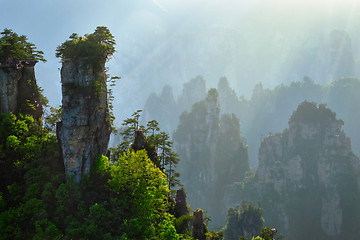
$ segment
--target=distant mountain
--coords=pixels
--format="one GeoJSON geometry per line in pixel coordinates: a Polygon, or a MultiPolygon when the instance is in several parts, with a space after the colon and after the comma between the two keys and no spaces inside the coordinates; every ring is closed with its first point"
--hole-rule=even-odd
{"type": "Polygon", "coordinates": [[[225,219],[226,209],[222,203],[223,201],[224,191],[229,184],[240,181],[250,169],[247,148],[245,142],[240,133],[239,121],[234,114],[226,114],[220,115],[220,109],[218,103],[218,94],[216,89],[210,89],[206,98],[194,104],[189,112],[185,110],[180,117],[179,124],[173,136],[174,144],[176,150],[181,160],[178,167],[180,174],[180,178],[188,194],[188,201],[193,208],[200,208],[206,210],[212,218],[211,226],[221,226],[225,219]]]}
{"type": "MultiPolygon", "coordinates": [[[[356,103],[360,101],[360,79],[352,77],[342,78],[325,85],[317,84],[306,76],[302,81],[293,82],[289,85],[279,85],[273,89],[265,89],[262,84],[256,85],[250,99],[242,97],[238,97],[226,78],[220,78],[218,85],[218,99],[221,113],[234,113],[238,119],[239,117],[242,134],[246,140],[248,147],[250,163],[253,168],[256,168],[258,164],[258,151],[261,139],[271,133],[281,132],[288,125],[287,121],[288,117],[297,106],[304,100],[317,102],[326,104],[333,109],[344,122],[344,130],[351,139],[354,153],[360,155],[360,130],[357,125],[360,121],[360,110],[356,103]]],[[[183,90],[182,95],[178,97],[171,95],[166,95],[164,91],[161,95],[154,94],[150,96],[144,108],[145,116],[144,120],[158,119],[160,126],[171,132],[176,129],[180,112],[185,110],[189,111],[190,102],[196,102],[206,92],[205,80],[199,77],[185,84],[183,90]],[[176,104],[171,106],[175,100],[176,104]],[[165,96],[173,96],[168,98],[165,96]]],[[[171,91],[167,86],[168,92],[171,91]]]]}
{"type": "Polygon", "coordinates": [[[259,152],[259,166],[253,179],[245,184],[234,184],[227,192],[227,205],[235,206],[240,204],[242,200],[260,201],[261,205],[264,210],[264,216],[267,225],[273,226],[288,238],[296,240],[307,239],[350,239],[357,236],[358,228],[357,223],[360,219],[360,209],[358,203],[360,196],[360,161],[351,150],[351,142],[342,129],[344,121],[336,119],[336,114],[324,105],[317,105],[306,101],[300,104],[289,120],[289,127],[281,133],[268,136],[262,140],[259,152]]]}
{"type": "Polygon", "coordinates": [[[159,92],[164,85],[172,86],[175,96],[181,94],[181,87],[188,79],[200,74],[206,79],[208,87],[216,87],[218,79],[223,76],[227,77],[230,84],[237,94],[251,97],[251,91],[257,83],[261,82],[265,88],[274,87],[280,84],[288,84],[300,80],[305,76],[309,76],[317,83],[326,84],[338,78],[358,75],[358,63],[357,44],[352,42],[349,33],[343,30],[331,30],[324,28],[315,28],[300,32],[282,31],[277,31],[270,29],[263,29],[259,39],[259,29],[250,30],[250,26],[237,27],[232,24],[205,24],[205,19],[199,20],[193,24],[188,22],[195,16],[190,17],[182,22],[182,27],[178,29],[176,23],[170,19],[168,23],[163,23],[163,16],[149,20],[146,31],[139,35],[147,38],[147,42],[137,39],[138,35],[125,37],[126,42],[131,43],[128,48],[119,50],[122,57],[121,66],[126,72],[121,83],[122,88],[117,88],[115,93],[122,99],[127,99],[127,105],[121,107],[122,112],[128,109],[129,113],[145,103],[148,96],[153,92],[159,92]],[[130,94],[137,91],[138,95],[130,94]]]}

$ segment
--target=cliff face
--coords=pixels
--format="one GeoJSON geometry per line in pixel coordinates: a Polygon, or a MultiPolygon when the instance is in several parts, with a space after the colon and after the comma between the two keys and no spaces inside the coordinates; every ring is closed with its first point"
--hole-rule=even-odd
{"type": "Polygon", "coordinates": [[[106,87],[105,62],[97,63],[96,65],[88,63],[84,60],[76,60],[64,61],[61,70],[63,116],[62,121],[59,125],[57,131],[58,138],[62,149],[66,175],[69,179],[73,174],[76,182],[80,181],[82,174],[89,174],[91,166],[95,159],[102,154],[106,155],[111,130],[108,118],[108,111],[106,87]]]}
{"type": "Polygon", "coordinates": [[[40,98],[40,94],[36,84],[35,74],[34,67],[36,62],[31,62],[22,67],[10,66],[0,68],[0,112],[9,113],[11,112],[15,114],[21,113],[26,114],[32,115],[35,119],[39,119],[42,115],[43,111],[41,102],[40,98]]]}
{"type": "Polygon", "coordinates": [[[259,163],[254,182],[255,187],[264,203],[264,215],[268,224],[278,227],[282,233],[294,239],[311,239],[315,235],[307,236],[298,230],[302,225],[309,232],[317,232],[319,239],[341,239],[355,229],[349,229],[346,219],[350,218],[358,222],[359,210],[355,203],[360,191],[359,180],[359,159],[352,153],[350,140],[342,130],[343,121],[335,119],[335,113],[321,105],[317,107],[313,103],[303,102],[289,121],[289,128],[283,132],[263,139],[259,152],[259,163]]]}
{"type": "Polygon", "coordinates": [[[239,120],[233,115],[228,114],[220,116],[220,109],[217,98],[217,91],[211,88],[206,99],[193,104],[191,112],[185,112],[181,115],[179,125],[173,137],[176,151],[180,156],[179,171],[182,184],[183,183],[188,194],[188,201],[193,208],[200,208],[206,210],[212,218],[211,226],[218,226],[223,225],[227,208],[223,203],[224,190],[228,185],[238,181],[242,178],[249,169],[247,149],[240,134],[239,120]]]}
{"type": "Polygon", "coordinates": [[[217,99],[209,98],[201,102],[195,103],[190,113],[184,112],[180,118],[180,123],[178,128],[174,135],[174,144],[177,152],[179,153],[181,160],[179,164],[179,169],[181,181],[184,185],[188,193],[188,200],[192,207],[206,209],[208,212],[211,205],[212,206],[214,202],[215,178],[216,178],[214,164],[215,158],[214,151],[215,153],[216,136],[218,135],[219,113],[216,109],[218,108],[217,99]]]}

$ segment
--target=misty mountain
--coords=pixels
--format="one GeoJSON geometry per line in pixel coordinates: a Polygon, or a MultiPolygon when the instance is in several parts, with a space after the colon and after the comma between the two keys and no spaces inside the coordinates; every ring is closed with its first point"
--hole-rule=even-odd
{"type": "Polygon", "coordinates": [[[200,74],[206,79],[209,87],[216,87],[218,79],[226,75],[237,94],[250,98],[252,90],[257,83],[261,82],[265,88],[272,88],[281,83],[288,83],[301,80],[306,74],[317,83],[325,84],[340,77],[358,74],[359,62],[359,43],[360,36],[357,31],[358,15],[352,14],[360,10],[357,1],[348,0],[340,1],[291,1],[277,0],[270,2],[263,0],[239,2],[235,0],[213,1],[200,0],[195,2],[190,0],[169,2],[163,0],[127,2],[110,1],[106,4],[94,2],[84,5],[82,1],[47,2],[42,0],[31,3],[12,1],[3,2],[4,13],[0,15],[0,29],[9,28],[27,35],[44,53],[47,63],[37,65],[38,81],[53,107],[61,104],[59,61],[54,57],[55,47],[74,32],[83,33],[89,32],[100,24],[111,28],[117,43],[117,50],[112,61],[109,65],[109,75],[123,77],[115,90],[115,113],[120,121],[137,109],[142,108],[151,92],[158,92],[165,84],[173,87],[175,96],[179,96],[182,85],[191,78],[200,74]],[[331,34],[336,29],[340,34],[331,34]],[[338,65],[342,70],[336,70],[338,65]]]}
{"type": "Polygon", "coordinates": [[[344,122],[336,117],[336,113],[322,104],[311,103],[306,101],[299,105],[290,117],[288,127],[281,133],[270,135],[263,139],[259,151],[259,166],[253,179],[244,183],[234,183],[227,191],[228,196],[226,205],[235,206],[240,204],[242,200],[259,201],[264,211],[264,216],[267,225],[275,226],[283,234],[294,240],[307,239],[347,239],[358,231],[356,223],[360,217],[360,210],[358,204],[358,200],[360,196],[359,180],[360,160],[351,150],[351,142],[342,129],[344,122]]]}
{"type": "MultiPolygon", "coordinates": [[[[306,76],[302,81],[293,82],[289,85],[282,84],[272,89],[265,89],[261,83],[256,85],[250,99],[237,96],[235,90],[231,87],[227,78],[221,78],[218,84],[219,104],[222,113],[235,114],[240,121],[241,130],[248,147],[250,163],[253,168],[256,168],[258,163],[258,150],[260,146],[260,140],[269,134],[279,132],[287,126],[287,116],[291,115],[292,111],[304,100],[325,103],[334,110],[345,123],[344,130],[348,136],[352,139],[352,147],[354,152],[359,155],[360,153],[360,133],[357,129],[357,125],[360,120],[360,111],[355,103],[360,101],[358,93],[360,90],[360,79],[351,77],[339,79],[324,85],[316,83],[306,76]]],[[[177,121],[174,116],[185,109],[181,107],[180,102],[174,97],[170,99],[157,100],[156,105],[149,104],[157,98],[150,97],[144,108],[144,112],[150,112],[150,110],[159,109],[171,102],[175,99],[176,107],[166,109],[167,113],[171,118],[166,117],[162,118],[160,113],[153,111],[154,114],[147,114],[144,120],[148,121],[157,117],[161,126],[165,126],[170,133],[176,129],[177,121]]],[[[191,92],[184,87],[182,95],[177,99],[182,99],[184,95],[188,95],[187,100],[203,95],[205,84],[202,84],[203,87],[192,87],[198,90],[191,92]]],[[[187,84],[191,84],[192,80],[187,84]]]]}
{"type": "Polygon", "coordinates": [[[183,183],[188,195],[188,201],[193,208],[197,208],[206,209],[208,213],[213,219],[212,226],[221,226],[225,218],[226,208],[222,207],[224,192],[226,186],[235,182],[241,181],[245,176],[246,172],[250,170],[247,148],[244,140],[241,135],[239,121],[234,114],[224,114],[220,115],[220,109],[218,103],[218,94],[216,89],[210,89],[206,98],[193,104],[191,111],[186,111],[181,114],[178,126],[173,136],[175,148],[181,160],[178,166],[181,182],[183,183]]]}

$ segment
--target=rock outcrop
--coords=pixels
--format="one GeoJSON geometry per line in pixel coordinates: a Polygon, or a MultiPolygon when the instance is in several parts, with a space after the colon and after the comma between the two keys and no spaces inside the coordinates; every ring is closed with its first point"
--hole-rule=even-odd
{"type": "Polygon", "coordinates": [[[266,224],[277,227],[283,234],[291,239],[346,239],[350,236],[354,236],[355,230],[350,227],[352,221],[359,222],[360,212],[357,201],[360,195],[360,179],[359,168],[360,160],[352,153],[350,140],[341,129],[344,123],[336,118],[336,114],[324,105],[318,105],[304,101],[289,119],[289,128],[278,134],[266,137],[262,141],[259,153],[259,165],[253,183],[249,184],[250,188],[257,189],[250,198],[254,201],[261,200],[266,224]]]}
{"type": "Polygon", "coordinates": [[[135,130],[135,137],[133,145],[132,143],[132,148],[136,151],[138,151],[144,149],[145,149],[146,145],[146,137],[144,131],[140,129],[136,129],[138,130],[135,130]]]}
{"type": "Polygon", "coordinates": [[[205,100],[194,103],[191,112],[185,112],[181,115],[179,125],[174,135],[174,145],[180,157],[179,169],[181,181],[188,193],[188,202],[194,208],[200,208],[206,210],[212,218],[211,225],[218,227],[222,225],[225,220],[227,207],[223,203],[224,191],[227,185],[241,180],[245,174],[250,168],[249,165],[247,149],[240,133],[239,121],[236,116],[227,114],[220,116],[220,108],[218,102],[218,95],[216,89],[210,89],[205,100]]]}
{"type": "Polygon", "coordinates": [[[96,63],[90,63],[85,59],[75,59],[63,61],[61,72],[62,91],[63,97],[62,101],[63,111],[62,121],[57,128],[57,135],[61,146],[64,162],[66,175],[68,178],[74,175],[75,181],[79,182],[83,174],[89,174],[91,166],[95,159],[102,154],[106,156],[111,131],[109,119],[109,113],[107,99],[106,79],[105,68],[105,61],[96,63]]]}
{"type": "Polygon", "coordinates": [[[175,210],[176,210],[174,215],[178,218],[189,213],[189,210],[187,205],[186,196],[185,190],[182,187],[180,190],[179,188],[176,192],[175,203],[176,201],[175,210]]]}
{"type": "Polygon", "coordinates": [[[194,221],[193,222],[193,237],[196,239],[201,240],[205,240],[206,238],[205,233],[206,235],[207,230],[204,221],[203,211],[200,209],[198,209],[193,212],[194,221]]]}
{"type": "Polygon", "coordinates": [[[15,114],[19,113],[32,115],[35,119],[39,119],[42,115],[43,111],[42,106],[39,90],[36,83],[34,67],[37,62],[28,62],[22,66],[16,65],[12,66],[0,66],[0,112],[9,113],[11,112],[15,114]]]}

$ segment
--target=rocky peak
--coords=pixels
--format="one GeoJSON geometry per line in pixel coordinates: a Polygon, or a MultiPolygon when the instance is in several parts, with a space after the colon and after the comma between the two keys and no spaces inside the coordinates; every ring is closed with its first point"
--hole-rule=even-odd
{"type": "Polygon", "coordinates": [[[206,97],[206,83],[205,79],[201,76],[197,76],[196,78],[191,79],[191,81],[184,83],[183,87],[182,92],[177,102],[178,102],[182,111],[187,110],[189,110],[194,103],[201,100],[205,97],[206,97]]]}
{"type": "Polygon", "coordinates": [[[179,164],[179,171],[181,175],[181,180],[189,194],[188,203],[196,208],[206,209],[213,218],[212,225],[218,227],[224,222],[226,211],[223,202],[224,191],[228,185],[240,180],[249,169],[249,165],[247,149],[240,133],[240,128],[239,121],[234,114],[231,115],[227,114],[220,116],[220,107],[218,103],[218,95],[216,89],[210,89],[207,98],[193,105],[191,112],[184,112],[180,118],[180,122],[178,128],[174,134],[174,141],[176,149],[182,160],[179,164]]]}
{"type": "Polygon", "coordinates": [[[138,129],[136,130],[135,131],[135,136],[134,145],[133,143],[132,148],[136,151],[140,150],[145,149],[146,139],[146,137],[144,131],[142,129],[138,129]]]}
{"type": "Polygon", "coordinates": [[[218,128],[219,120],[219,115],[220,109],[218,101],[218,94],[217,90],[213,88],[208,91],[208,96],[207,94],[206,101],[207,113],[206,122],[210,127],[210,128],[214,129],[218,128]]]}
{"type": "Polygon", "coordinates": [[[189,213],[189,210],[187,205],[186,196],[185,190],[183,188],[176,190],[176,195],[175,199],[176,203],[175,207],[177,211],[175,212],[175,216],[178,218],[189,213]]]}
{"type": "Polygon", "coordinates": [[[41,118],[43,112],[42,105],[40,97],[40,93],[36,83],[35,72],[34,67],[37,61],[29,61],[23,65],[19,65],[11,64],[0,67],[0,112],[9,113],[11,112],[15,114],[21,113],[26,114],[30,114],[36,119],[41,118]]]}
{"type": "Polygon", "coordinates": [[[270,136],[262,140],[259,152],[259,166],[257,170],[255,179],[260,193],[271,209],[263,208],[268,215],[264,217],[274,226],[277,225],[287,235],[291,235],[296,239],[301,239],[294,234],[296,227],[294,223],[303,222],[309,227],[319,226],[319,232],[328,237],[340,237],[345,231],[344,216],[350,216],[349,208],[344,206],[344,202],[349,202],[349,194],[359,195],[360,190],[359,183],[359,159],[352,153],[350,140],[341,129],[344,123],[336,118],[336,114],[324,105],[318,105],[304,101],[289,119],[289,128],[282,133],[270,136]],[[300,214],[293,214],[297,211],[303,212],[300,214]]]}
{"type": "Polygon", "coordinates": [[[107,99],[105,65],[105,60],[95,63],[91,63],[85,58],[77,59],[75,58],[70,60],[64,60],[62,65],[61,74],[62,89],[63,99],[62,98],[63,114],[62,121],[59,126],[57,135],[62,149],[66,175],[68,178],[74,174],[75,182],[79,182],[83,174],[89,174],[91,166],[95,159],[102,154],[106,156],[109,140],[110,132],[109,113],[107,99]]]}
{"type": "Polygon", "coordinates": [[[207,232],[206,226],[204,223],[203,211],[200,209],[198,209],[193,212],[194,221],[193,224],[193,235],[195,239],[204,240],[206,239],[205,233],[207,232]]]}

